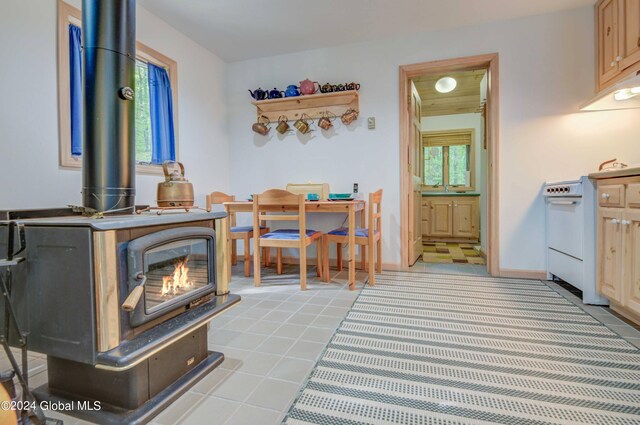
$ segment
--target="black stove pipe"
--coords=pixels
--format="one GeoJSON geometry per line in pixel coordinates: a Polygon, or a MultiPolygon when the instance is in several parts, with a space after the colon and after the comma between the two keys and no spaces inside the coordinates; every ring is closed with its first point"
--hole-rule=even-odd
{"type": "Polygon", "coordinates": [[[133,213],[135,191],[135,116],[134,99],[136,44],[135,29],[135,0],[82,0],[83,28],[83,58],[84,118],[83,135],[83,205],[102,212],[111,211],[123,214],[133,213]]]}

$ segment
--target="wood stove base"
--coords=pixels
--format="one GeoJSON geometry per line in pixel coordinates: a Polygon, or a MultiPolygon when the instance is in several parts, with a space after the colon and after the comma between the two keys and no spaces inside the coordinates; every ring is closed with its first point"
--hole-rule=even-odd
{"type": "Polygon", "coordinates": [[[35,390],[34,394],[38,400],[61,406],[72,406],[71,410],[64,409],[59,412],[82,419],[105,425],[141,425],[149,422],[169,405],[223,362],[224,357],[222,353],[207,351],[207,327],[203,326],[139,364],[124,371],[113,371],[98,369],[90,365],[52,357],[47,358],[49,382],[35,390]]]}

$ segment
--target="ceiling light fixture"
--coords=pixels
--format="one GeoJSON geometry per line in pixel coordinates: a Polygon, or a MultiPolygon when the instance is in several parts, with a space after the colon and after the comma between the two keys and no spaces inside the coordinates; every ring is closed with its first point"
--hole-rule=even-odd
{"type": "Polygon", "coordinates": [[[450,77],[443,77],[436,82],[435,87],[436,90],[441,93],[448,93],[452,91],[456,88],[457,84],[457,82],[454,78],[450,77]]]}

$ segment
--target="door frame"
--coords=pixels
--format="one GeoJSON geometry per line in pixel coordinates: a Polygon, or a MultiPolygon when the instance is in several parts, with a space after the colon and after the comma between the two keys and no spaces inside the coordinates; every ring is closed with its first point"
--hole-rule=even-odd
{"type": "Polygon", "coordinates": [[[499,178],[499,60],[497,53],[433,61],[399,66],[400,97],[400,177],[401,215],[400,219],[401,235],[401,268],[409,267],[410,242],[409,237],[409,210],[412,192],[412,178],[409,165],[411,144],[410,137],[410,116],[408,107],[410,100],[410,85],[411,79],[421,76],[483,68],[487,68],[487,88],[488,118],[485,130],[487,141],[487,219],[487,270],[491,275],[496,276],[500,275],[499,256],[499,178]]]}

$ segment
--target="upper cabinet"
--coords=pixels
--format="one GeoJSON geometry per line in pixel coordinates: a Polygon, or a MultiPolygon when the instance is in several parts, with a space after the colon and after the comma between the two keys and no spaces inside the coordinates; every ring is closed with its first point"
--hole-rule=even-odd
{"type": "Polygon", "coordinates": [[[640,0],[601,0],[596,4],[597,84],[597,92],[640,70],[640,0]]]}

